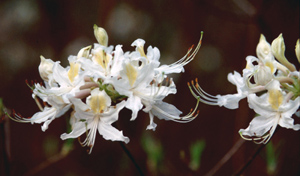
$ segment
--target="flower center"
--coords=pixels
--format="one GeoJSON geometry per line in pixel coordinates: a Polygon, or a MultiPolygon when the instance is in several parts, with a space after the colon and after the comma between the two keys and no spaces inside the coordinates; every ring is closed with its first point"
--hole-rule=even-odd
{"type": "Polygon", "coordinates": [[[101,113],[105,112],[104,111],[107,107],[106,102],[107,104],[106,99],[102,94],[96,94],[98,95],[93,95],[91,98],[89,104],[90,102],[90,106],[93,111],[96,114],[101,113]]]}
{"type": "Polygon", "coordinates": [[[268,100],[274,110],[278,110],[280,105],[282,104],[284,98],[283,97],[282,92],[281,94],[280,90],[276,90],[277,89],[273,90],[269,90],[269,96],[268,100]]]}
{"type": "Polygon", "coordinates": [[[100,65],[105,69],[107,68],[107,65],[109,61],[109,59],[105,52],[102,50],[100,51],[95,54],[95,58],[96,62],[100,65]]]}

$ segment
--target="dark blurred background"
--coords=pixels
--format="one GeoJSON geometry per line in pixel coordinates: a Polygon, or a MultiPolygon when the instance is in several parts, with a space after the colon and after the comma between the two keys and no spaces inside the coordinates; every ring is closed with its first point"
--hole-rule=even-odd
{"type": "MultiPolygon", "coordinates": [[[[235,70],[241,73],[246,63],[244,58],[248,55],[256,55],[255,49],[261,33],[265,35],[269,43],[282,32],[285,41],[287,58],[299,68],[294,50],[296,41],[299,37],[299,0],[282,1],[278,0],[225,0],[221,1],[211,0],[187,0],[183,1],[163,0],[141,1],[136,0],[122,1],[112,0],[108,1],[100,0],[79,1],[63,0],[1,0],[0,5],[0,94],[7,109],[12,109],[26,117],[32,116],[38,109],[24,80],[34,80],[41,81],[38,71],[40,55],[61,62],[66,67],[68,55],[76,55],[81,48],[96,43],[93,32],[93,24],[106,28],[109,38],[109,45],[122,44],[125,51],[134,51],[130,45],[137,37],[146,40],[146,48],[150,45],[158,47],[161,53],[161,64],[170,64],[181,58],[192,44],[197,44],[201,31],[205,31],[202,46],[194,61],[187,65],[183,74],[173,75],[178,91],[176,95],[170,95],[165,101],[173,104],[186,114],[196,103],[187,86],[187,82],[197,78],[204,90],[214,95],[236,93],[235,87],[227,81],[227,74],[235,70]]],[[[218,161],[225,155],[240,138],[238,130],[247,127],[255,113],[248,108],[247,100],[242,100],[238,110],[232,110],[200,104],[200,115],[191,123],[183,124],[155,119],[158,125],[155,132],[145,130],[149,122],[149,116],[141,111],[136,121],[130,121],[130,111],[123,110],[117,123],[118,129],[123,130],[124,135],[130,138],[130,143],[126,145],[146,175],[203,175],[213,168],[218,161]]],[[[23,124],[8,120],[1,121],[0,126],[1,133],[0,175],[21,175],[33,173],[33,175],[139,175],[136,169],[117,142],[106,141],[98,133],[93,151],[90,155],[74,139],[73,151],[36,173],[35,168],[41,168],[41,163],[55,159],[65,142],[58,137],[66,131],[67,122],[65,118],[60,118],[53,121],[46,132],[42,132],[39,124],[23,124]]],[[[300,175],[300,133],[282,128],[273,136],[269,146],[263,149],[255,160],[245,171],[243,175],[300,175]]],[[[239,169],[259,146],[247,140],[231,159],[218,170],[215,175],[230,175],[239,169]]]]}

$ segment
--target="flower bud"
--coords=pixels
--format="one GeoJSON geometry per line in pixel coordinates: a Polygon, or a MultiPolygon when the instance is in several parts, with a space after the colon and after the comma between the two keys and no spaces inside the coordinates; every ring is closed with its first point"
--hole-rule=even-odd
{"type": "Polygon", "coordinates": [[[295,50],[296,56],[298,60],[299,64],[300,62],[300,39],[298,39],[296,43],[295,50]]]}
{"type": "Polygon", "coordinates": [[[271,48],[270,44],[266,41],[266,39],[263,34],[261,34],[259,42],[256,49],[257,56],[259,59],[263,59],[267,56],[271,54],[271,48]]]}
{"type": "Polygon", "coordinates": [[[82,57],[88,58],[90,50],[92,46],[88,46],[83,48],[78,52],[77,56],[77,60],[78,59],[82,57]]]}
{"type": "Polygon", "coordinates": [[[271,73],[271,69],[267,66],[259,66],[259,69],[257,71],[254,75],[254,79],[255,83],[260,84],[258,85],[263,85],[263,86],[270,82],[273,78],[273,74],[271,73]]]}
{"type": "Polygon", "coordinates": [[[296,71],[295,66],[289,62],[286,58],[284,53],[285,51],[285,46],[284,41],[281,33],[276,39],[274,39],[271,45],[273,55],[275,56],[277,60],[285,66],[291,71],[296,71]]]}
{"type": "Polygon", "coordinates": [[[106,29],[104,29],[100,27],[98,27],[95,23],[94,28],[94,34],[97,40],[100,45],[107,46],[108,44],[108,36],[105,30],[106,29]]]}
{"type": "Polygon", "coordinates": [[[40,56],[41,60],[41,62],[38,69],[39,69],[39,72],[41,77],[44,81],[48,81],[48,79],[49,81],[48,76],[53,73],[52,70],[54,63],[51,59],[46,59],[42,56],[40,56]]]}

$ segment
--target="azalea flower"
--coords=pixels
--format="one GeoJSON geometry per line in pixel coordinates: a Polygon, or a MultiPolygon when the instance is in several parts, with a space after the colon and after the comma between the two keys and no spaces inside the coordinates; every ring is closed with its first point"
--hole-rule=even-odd
{"type": "MultiPolygon", "coordinates": [[[[197,98],[200,96],[200,101],[208,105],[223,106],[229,109],[237,109],[239,106],[239,101],[245,98],[248,99],[249,107],[259,114],[259,116],[254,118],[247,129],[241,129],[240,133],[243,138],[247,140],[253,140],[257,143],[267,143],[275,132],[277,125],[299,131],[300,125],[294,125],[293,122],[292,115],[300,116],[299,114],[300,92],[300,73],[296,69],[294,65],[287,60],[284,54],[285,47],[282,35],[281,33],[272,43],[271,45],[267,42],[265,37],[262,34],[256,49],[256,53],[257,57],[253,56],[247,56],[246,59],[247,64],[243,71],[242,75],[236,71],[228,74],[228,81],[235,85],[237,90],[236,94],[219,95],[213,96],[204,91],[200,86],[197,79],[188,84],[188,85],[193,96],[197,98]]],[[[295,52],[299,62],[300,45],[298,40],[296,45],[295,52]]]]}
{"type": "Polygon", "coordinates": [[[37,124],[43,123],[42,127],[42,131],[46,131],[47,130],[49,125],[54,119],[59,117],[61,116],[69,110],[71,106],[71,104],[66,104],[60,97],[52,95],[47,97],[47,105],[44,107],[43,108],[37,100],[39,106],[41,109],[41,111],[36,113],[30,118],[24,118],[16,113],[14,117],[12,117],[10,118],[18,122],[27,123],[32,123],[30,124],[39,123],[37,124]]]}
{"type": "Polygon", "coordinates": [[[134,57],[132,60],[128,59],[123,62],[123,69],[120,73],[120,77],[121,79],[115,77],[109,82],[111,80],[106,80],[107,83],[109,83],[113,84],[117,92],[128,97],[127,101],[126,108],[132,110],[132,115],[131,120],[135,120],[137,116],[137,112],[142,109],[143,106],[141,100],[141,96],[146,88],[148,86],[149,86],[154,77],[154,68],[158,66],[158,63],[156,62],[147,63],[146,58],[140,58],[139,62],[141,62],[140,66],[137,63],[137,59],[136,61],[134,57]]]}
{"type": "Polygon", "coordinates": [[[194,50],[190,48],[185,56],[175,63],[168,65],[160,65],[160,52],[158,48],[149,46],[146,53],[144,50],[145,41],[142,39],[135,40],[131,45],[136,48],[133,52],[123,51],[122,45],[108,46],[108,36],[105,30],[94,25],[94,33],[98,43],[80,49],[76,56],[68,56],[69,66],[62,67],[59,61],[55,62],[50,59],[45,59],[42,55],[39,67],[40,75],[44,83],[35,83],[31,86],[29,86],[32,90],[32,96],[40,110],[30,118],[24,118],[16,113],[12,119],[20,122],[43,123],[42,130],[45,131],[53,120],[61,116],[71,109],[70,122],[73,130],[69,133],[65,133],[61,135],[61,139],[76,138],[86,133],[86,139],[81,143],[85,146],[90,147],[90,153],[93,148],[97,131],[107,140],[129,142],[129,138],[124,136],[122,132],[111,125],[118,120],[119,113],[124,107],[132,111],[131,120],[135,120],[140,110],[150,114],[150,124],[146,127],[155,131],[154,115],[160,119],[170,120],[183,123],[193,120],[199,113],[197,109],[199,102],[199,97],[195,107],[187,115],[181,116],[182,112],[173,105],[163,101],[165,97],[171,94],[176,94],[177,90],[174,81],[167,76],[172,73],[179,73],[184,71],[184,66],[193,60],[200,47],[203,33],[197,46],[194,50]]]}
{"type": "Polygon", "coordinates": [[[83,146],[87,146],[91,148],[90,151],[91,152],[94,145],[95,139],[97,132],[101,135],[107,140],[118,141],[123,141],[127,143],[129,142],[129,138],[123,136],[122,131],[118,130],[111,124],[118,120],[118,114],[120,110],[124,107],[125,101],[120,102],[114,106],[111,106],[111,101],[110,97],[106,94],[104,90],[101,91],[97,88],[91,91],[91,95],[87,98],[86,103],[83,103],[82,100],[74,98],[70,98],[70,102],[71,101],[75,107],[75,113],[74,115],[76,119],[72,126],[73,127],[72,131],[68,134],[65,133],[61,135],[61,139],[76,138],[80,136],[87,131],[86,139],[82,142],[83,146]]]}
{"type": "Polygon", "coordinates": [[[286,100],[286,96],[280,88],[280,83],[275,80],[267,86],[268,93],[263,95],[259,97],[254,94],[249,95],[248,99],[249,105],[259,116],[255,117],[251,122],[247,129],[241,129],[239,132],[242,137],[247,140],[253,140],[257,143],[262,143],[266,144],[270,139],[274,133],[277,126],[278,125],[285,128],[296,130],[300,130],[300,124],[294,125],[294,120],[291,116],[296,112],[300,105],[300,96],[294,100],[286,100]]]}
{"type": "MultiPolygon", "coordinates": [[[[160,54],[157,48],[148,47],[147,54],[144,53],[144,40],[138,39],[132,43],[132,46],[136,46],[136,51],[130,54],[124,59],[123,66],[123,70],[120,71],[120,76],[112,79],[108,79],[103,82],[113,84],[117,92],[128,97],[126,107],[132,111],[132,115],[131,120],[135,120],[137,116],[138,111],[142,109],[145,104],[146,108],[144,110],[145,112],[149,112],[150,118],[150,125],[146,128],[154,130],[156,126],[153,120],[154,115],[162,119],[180,121],[180,120],[189,118],[193,119],[196,113],[189,114],[183,117],[178,116],[182,113],[172,105],[162,102],[162,99],[166,97],[169,93],[176,93],[176,89],[175,84],[171,81],[172,85],[168,87],[164,86],[160,86],[166,76],[164,72],[172,73],[171,70],[182,69],[184,64],[180,62],[164,69],[157,70],[160,64],[159,59],[160,54]]],[[[188,57],[187,59],[193,59],[196,53],[192,53],[192,57],[188,57]]],[[[197,52],[200,46],[200,43],[197,48],[194,52],[197,52]]],[[[196,106],[197,108],[198,102],[196,106]]]]}
{"type": "Polygon", "coordinates": [[[145,89],[145,91],[141,99],[142,103],[145,107],[142,111],[149,113],[150,120],[150,124],[147,126],[147,130],[155,130],[156,126],[154,122],[154,116],[158,117],[159,119],[170,120],[177,122],[184,123],[188,122],[192,120],[198,116],[199,112],[197,109],[199,102],[199,98],[198,100],[195,108],[191,110],[191,112],[184,116],[179,116],[183,113],[173,105],[162,101],[169,94],[175,94],[176,92],[176,88],[174,83],[171,78],[170,81],[166,80],[166,85],[158,85],[156,81],[152,83],[150,88],[145,89]]]}

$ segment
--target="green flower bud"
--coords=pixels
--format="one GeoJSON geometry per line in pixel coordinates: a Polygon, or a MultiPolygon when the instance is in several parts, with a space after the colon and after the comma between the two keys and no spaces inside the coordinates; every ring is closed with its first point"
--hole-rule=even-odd
{"type": "Polygon", "coordinates": [[[275,56],[277,60],[285,66],[291,71],[296,71],[296,69],[294,65],[287,60],[284,53],[285,51],[285,46],[284,41],[281,33],[276,39],[274,39],[271,45],[273,55],[275,56]]]}
{"type": "Polygon", "coordinates": [[[270,44],[266,41],[266,39],[263,34],[261,34],[259,42],[256,49],[257,57],[262,60],[263,59],[268,55],[272,54],[271,53],[271,48],[270,44]]]}
{"type": "Polygon", "coordinates": [[[104,28],[98,27],[95,23],[94,28],[94,34],[99,44],[104,45],[102,46],[107,46],[108,44],[108,36],[104,28]]]}
{"type": "Polygon", "coordinates": [[[296,43],[295,50],[296,56],[298,60],[299,64],[300,62],[300,39],[298,39],[296,43]]]}

